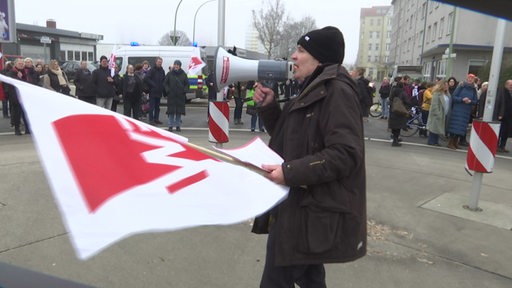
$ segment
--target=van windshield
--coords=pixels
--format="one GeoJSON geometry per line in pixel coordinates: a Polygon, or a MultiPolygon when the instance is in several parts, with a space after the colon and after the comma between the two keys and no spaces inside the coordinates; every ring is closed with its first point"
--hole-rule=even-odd
{"type": "Polygon", "coordinates": [[[123,63],[123,57],[116,57],[115,60],[116,67],[119,67],[119,70],[122,66],[123,67],[122,65],[123,63]]]}

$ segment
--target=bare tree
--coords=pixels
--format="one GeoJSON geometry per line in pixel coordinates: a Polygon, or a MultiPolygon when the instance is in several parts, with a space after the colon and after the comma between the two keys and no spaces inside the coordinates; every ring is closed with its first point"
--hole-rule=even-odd
{"type": "Polygon", "coordinates": [[[266,10],[261,9],[257,12],[254,10],[252,10],[253,24],[258,33],[258,37],[264,48],[266,52],[269,59],[273,56],[274,49],[278,44],[280,40],[283,22],[283,19],[285,12],[284,6],[282,5],[280,0],[274,0],[274,3],[270,2],[273,0],[268,0],[268,9],[266,10]]]}
{"type": "Polygon", "coordinates": [[[317,29],[315,20],[312,17],[308,16],[299,21],[294,21],[289,19],[284,23],[279,44],[277,47],[277,53],[276,53],[279,58],[289,58],[296,48],[296,44],[300,37],[309,31],[317,29]]]}
{"type": "Polygon", "coordinates": [[[191,46],[192,44],[191,40],[188,37],[183,31],[177,30],[176,32],[176,36],[178,39],[176,45],[174,45],[173,38],[172,36],[174,36],[174,31],[171,31],[164,34],[159,41],[159,45],[163,46],[191,46]]]}

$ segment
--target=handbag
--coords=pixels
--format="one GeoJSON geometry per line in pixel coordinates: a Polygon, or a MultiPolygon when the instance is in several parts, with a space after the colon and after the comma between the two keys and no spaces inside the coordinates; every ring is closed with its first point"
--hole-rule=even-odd
{"type": "Polygon", "coordinates": [[[256,106],[252,106],[248,105],[246,111],[246,113],[253,116],[257,114],[256,106]]]}
{"type": "Polygon", "coordinates": [[[394,97],[393,99],[391,112],[401,116],[405,116],[409,115],[409,111],[408,110],[405,106],[402,101],[399,97],[394,97]]]}

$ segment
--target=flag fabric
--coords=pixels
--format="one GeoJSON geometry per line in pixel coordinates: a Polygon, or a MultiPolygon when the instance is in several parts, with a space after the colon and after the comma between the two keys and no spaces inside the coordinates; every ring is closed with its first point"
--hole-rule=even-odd
{"type": "Polygon", "coordinates": [[[188,66],[188,74],[191,75],[197,75],[201,73],[201,69],[206,66],[206,64],[201,58],[200,51],[198,47],[194,47],[190,62],[188,66]]]}
{"type": "Polygon", "coordinates": [[[111,52],[108,65],[111,73],[111,77],[114,77],[115,73],[116,63],[115,46],[114,46],[111,52]]]}
{"type": "Polygon", "coordinates": [[[265,212],[286,197],[288,189],[273,183],[264,177],[242,167],[220,161],[186,145],[187,139],[181,136],[82,101],[33,85],[0,75],[0,81],[10,83],[16,87],[31,127],[36,146],[48,180],[59,207],[78,258],[86,260],[115,242],[134,234],[152,231],[169,231],[203,225],[224,225],[238,223],[265,212]]]}

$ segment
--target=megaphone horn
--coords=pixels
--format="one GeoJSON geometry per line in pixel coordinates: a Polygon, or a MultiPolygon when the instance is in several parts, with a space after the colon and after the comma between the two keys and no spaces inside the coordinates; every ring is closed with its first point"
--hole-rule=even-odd
{"type": "Polygon", "coordinates": [[[250,60],[241,58],[228,53],[225,49],[218,47],[216,52],[215,61],[214,74],[217,91],[219,91],[228,84],[237,82],[256,81],[262,82],[265,85],[271,87],[276,82],[283,82],[293,77],[293,63],[291,62],[270,60],[250,60]]]}

